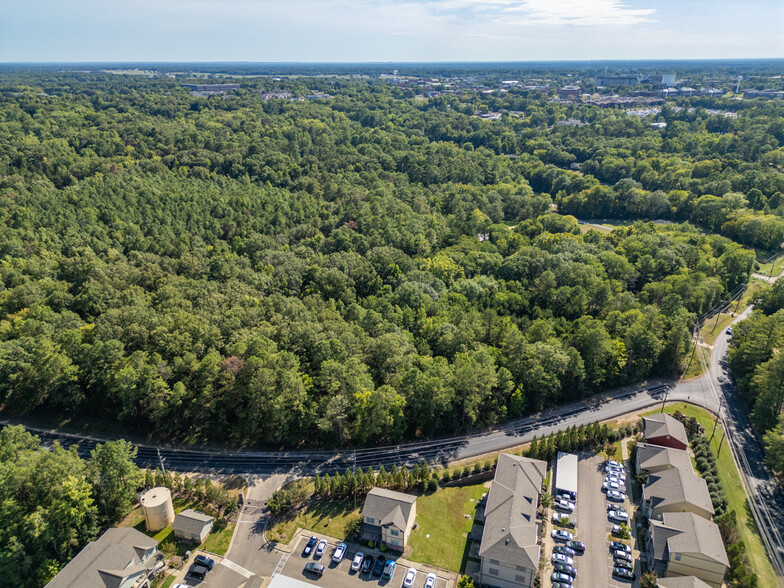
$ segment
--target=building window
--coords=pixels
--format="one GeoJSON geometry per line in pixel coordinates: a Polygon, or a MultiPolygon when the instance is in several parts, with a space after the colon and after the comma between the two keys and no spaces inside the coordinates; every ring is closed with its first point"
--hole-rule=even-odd
{"type": "Polygon", "coordinates": [[[368,524],[372,524],[374,523],[374,519],[371,517],[366,517],[366,521],[368,524]]]}
{"type": "Polygon", "coordinates": [[[400,531],[393,529],[390,530],[391,535],[396,536],[398,536],[400,531]]]}
{"type": "Polygon", "coordinates": [[[399,542],[397,540],[393,539],[391,541],[390,539],[390,544],[394,546],[399,546],[399,542]]]}
{"type": "Polygon", "coordinates": [[[676,561],[680,561],[681,559],[681,555],[680,553],[676,553],[674,556],[674,560],[676,561]]]}
{"type": "Polygon", "coordinates": [[[500,562],[499,561],[494,559],[490,559],[489,562],[494,565],[499,565],[500,562]]]}
{"type": "Polygon", "coordinates": [[[500,575],[499,574],[499,570],[494,568],[490,568],[489,571],[489,575],[496,576],[500,575]]]}
{"type": "Polygon", "coordinates": [[[528,578],[518,574],[516,574],[515,577],[515,581],[519,583],[527,582],[528,578]]]}
{"type": "Polygon", "coordinates": [[[516,570],[519,571],[526,571],[526,568],[524,566],[516,565],[516,570]]]}

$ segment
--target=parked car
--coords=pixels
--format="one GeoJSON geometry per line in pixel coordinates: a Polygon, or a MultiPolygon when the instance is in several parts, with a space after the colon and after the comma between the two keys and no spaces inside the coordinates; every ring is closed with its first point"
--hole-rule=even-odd
{"type": "Polygon", "coordinates": [[[564,513],[555,512],[552,516],[552,522],[554,525],[558,525],[571,527],[575,526],[574,522],[571,516],[564,513]],[[567,520],[566,524],[564,524],[564,520],[567,520]]]}
{"type": "Polygon", "coordinates": [[[308,542],[303,550],[302,557],[308,557],[311,553],[318,542],[318,538],[316,536],[312,536],[308,542]]]}
{"type": "Polygon", "coordinates": [[[569,565],[573,565],[573,558],[559,553],[553,553],[551,560],[552,564],[559,563],[569,565]]]}
{"type": "Polygon", "coordinates": [[[192,587],[186,584],[176,584],[172,587],[175,588],[190,588],[192,587]]]}
{"type": "Polygon", "coordinates": [[[630,570],[633,570],[633,565],[632,563],[622,559],[619,559],[615,558],[613,564],[614,566],[630,570]]]}
{"type": "Polygon", "coordinates": [[[551,575],[551,582],[560,582],[564,583],[571,584],[572,580],[572,577],[566,574],[558,572],[553,572],[551,575]]]}
{"type": "Polygon", "coordinates": [[[207,556],[202,554],[197,554],[194,559],[194,563],[197,564],[202,565],[206,567],[211,571],[215,565],[215,561],[207,556]]]}
{"type": "Polygon", "coordinates": [[[557,499],[558,498],[563,498],[567,500],[572,501],[576,500],[576,492],[569,491],[565,490],[558,490],[556,494],[557,499]]]}
{"type": "Polygon", "coordinates": [[[625,483],[625,479],[620,478],[619,476],[613,475],[609,475],[605,477],[605,482],[614,483],[620,486],[624,485],[625,483]]]}
{"type": "Polygon", "coordinates": [[[353,571],[358,572],[362,566],[364,555],[362,552],[357,552],[353,559],[350,570],[353,571]]]}
{"type": "Polygon", "coordinates": [[[391,560],[386,560],[383,570],[382,577],[384,579],[389,579],[393,576],[395,567],[396,565],[395,561],[391,560]]]}
{"type": "Polygon", "coordinates": [[[374,557],[370,555],[366,555],[364,559],[362,566],[362,573],[368,573],[372,570],[374,562],[374,557]]]}
{"type": "Polygon", "coordinates": [[[557,541],[569,541],[573,539],[573,534],[567,531],[561,530],[553,530],[551,534],[552,538],[557,541]]]}
{"type": "Polygon", "coordinates": [[[323,575],[325,570],[325,566],[321,564],[313,562],[308,562],[305,567],[306,571],[314,574],[319,576],[323,575]]]}
{"type": "Polygon", "coordinates": [[[347,545],[341,541],[338,545],[333,553],[332,561],[338,563],[342,561],[345,555],[347,549],[347,545]]]}
{"type": "Polygon", "coordinates": [[[610,544],[610,549],[613,550],[618,550],[623,551],[629,553],[631,553],[631,547],[621,542],[615,541],[611,541],[610,544]]]}
{"type": "Polygon", "coordinates": [[[629,562],[632,562],[632,558],[631,554],[625,551],[619,550],[615,550],[611,552],[614,560],[621,560],[629,562]]]}
{"type": "Polygon", "coordinates": [[[315,551],[314,557],[317,559],[323,556],[323,555],[326,550],[328,544],[326,539],[322,539],[318,544],[315,551]]]}
{"type": "Polygon", "coordinates": [[[575,509],[575,505],[574,503],[564,499],[560,499],[553,502],[556,508],[570,512],[573,512],[575,509]]]}
{"type": "Polygon", "coordinates": [[[623,528],[619,525],[613,525],[612,528],[611,534],[616,537],[621,537],[623,533],[623,528]]]}
{"type": "Polygon", "coordinates": [[[574,578],[577,574],[576,570],[573,566],[565,564],[558,563],[554,563],[552,568],[556,571],[567,574],[574,578]]]}
{"type": "Polygon", "coordinates": [[[572,588],[572,585],[564,582],[553,582],[552,584],[552,588],[572,588]]]}
{"type": "Polygon", "coordinates": [[[604,481],[602,487],[602,491],[606,492],[610,490],[621,492],[622,488],[620,484],[613,482],[604,481]]]}
{"type": "Polygon", "coordinates": [[[203,581],[209,571],[209,570],[206,566],[195,564],[190,570],[188,575],[192,577],[203,581]]]}
{"type": "Polygon", "coordinates": [[[623,468],[623,464],[614,460],[608,460],[606,461],[605,462],[605,467],[618,468],[623,468]]]}
{"type": "Polygon", "coordinates": [[[403,588],[412,588],[414,584],[417,574],[417,570],[414,568],[409,568],[406,573],[403,583],[403,588]]]}
{"type": "Polygon", "coordinates": [[[634,580],[635,576],[633,572],[623,568],[617,567],[613,567],[613,575],[623,579],[634,580]]]}
{"type": "Polygon", "coordinates": [[[731,326],[726,329],[726,334],[731,335],[733,331],[733,327],[731,326]]]}
{"type": "Polygon", "coordinates": [[[572,548],[560,545],[556,545],[553,549],[553,553],[560,554],[572,557],[576,555],[576,552],[572,548]]]}
{"type": "Polygon", "coordinates": [[[570,540],[565,543],[567,547],[581,553],[585,551],[585,546],[584,542],[575,540],[570,540]]]}
{"type": "Polygon", "coordinates": [[[607,499],[612,501],[619,502],[624,502],[626,497],[624,493],[614,490],[607,490],[607,499]]]}
{"type": "Polygon", "coordinates": [[[608,520],[616,522],[627,522],[629,518],[627,513],[622,511],[610,511],[608,514],[608,520]]]}
{"type": "Polygon", "coordinates": [[[426,580],[424,585],[423,588],[435,588],[437,580],[437,577],[435,573],[430,573],[426,576],[426,580]]]}
{"type": "Polygon", "coordinates": [[[372,576],[379,576],[381,575],[385,565],[385,561],[383,558],[379,557],[376,562],[372,570],[372,576]]]}

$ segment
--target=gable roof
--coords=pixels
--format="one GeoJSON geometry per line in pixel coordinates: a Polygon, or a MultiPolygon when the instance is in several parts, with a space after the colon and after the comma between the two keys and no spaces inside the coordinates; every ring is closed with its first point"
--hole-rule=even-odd
{"type": "Polygon", "coordinates": [[[485,522],[479,552],[480,557],[488,557],[502,561],[511,561],[529,568],[537,569],[539,561],[540,546],[536,543],[538,527],[536,517],[539,497],[546,472],[546,462],[502,453],[499,457],[494,479],[491,483],[485,508],[485,522]]]}
{"type": "Polygon", "coordinates": [[[151,558],[146,565],[142,564],[142,559],[147,550],[157,548],[157,541],[132,528],[110,528],[99,539],[88,544],[47,584],[47,588],[115,588],[120,586],[125,578],[152,568],[156,562],[151,558]]]}
{"type": "Polygon", "coordinates": [[[718,526],[713,522],[688,512],[679,512],[675,513],[664,513],[661,521],[651,520],[651,534],[653,541],[654,557],[660,560],[669,559],[673,553],[696,554],[728,566],[730,566],[718,526]]]}
{"type": "Polygon", "coordinates": [[[657,413],[659,414],[643,417],[643,422],[644,436],[646,440],[662,437],[669,437],[681,442],[681,443],[688,446],[688,439],[685,428],[681,422],[668,414],[664,413],[657,413]]]}
{"type": "Polygon", "coordinates": [[[651,474],[646,485],[643,490],[643,500],[650,500],[651,506],[655,509],[669,505],[684,502],[695,506],[708,512],[712,515],[714,511],[709,491],[705,480],[695,475],[689,464],[689,469],[679,468],[674,468],[651,474]]]}
{"type": "Polygon", "coordinates": [[[417,497],[415,496],[381,488],[374,487],[367,495],[362,511],[362,517],[372,517],[380,526],[393,526],[404,531],[408,528],[411,516],[417,497]]]}
{"type": "Polygon", "coordinates": [[[681,576],[683,577],[663,578],[657,579],[657,584],[659,588],[710,588],[710,585],[709,585],[700,579],[694,576],[681,576]]]}
{"type": "Polygon", "coordinates": [[[176,516],[172,526],[174,531],[183,531],[188,533],[197,534],[201,533],[204,526],[212,522],[215,518],[191,509],[187,509],[182,511],[176,516]]]}
{"type": "Polygon", "coordinates": [[[691,469],[691,461],[687,451],[644,443],[640,443],[637,447],[637,464],[641,470],[647,470],[656,469],[660,470],[674,468],[691,469]]]}

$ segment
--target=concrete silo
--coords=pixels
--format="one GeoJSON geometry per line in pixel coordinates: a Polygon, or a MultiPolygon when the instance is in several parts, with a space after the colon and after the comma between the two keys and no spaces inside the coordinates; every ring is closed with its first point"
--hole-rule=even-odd
{"type": "Polygon", "coordinates": [[[175,518],[170,489],[163,487],[155,487],[146,491],[141,495],[140,500],[145,517],[146,527],[148,531],[157,531],[165,528],[171,525],[175,518]]]}

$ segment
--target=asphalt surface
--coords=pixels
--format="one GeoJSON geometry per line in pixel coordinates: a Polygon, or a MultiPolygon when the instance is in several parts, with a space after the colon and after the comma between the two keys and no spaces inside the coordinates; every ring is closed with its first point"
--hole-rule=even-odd
{"type": "Polygon", "coordinates": [[[599,469],[604,460],[597,456],[587,459],[581,459],[578,464],[578,493],[576,502],[578,538],[586,544],[585,554],[576,558],[578,578],[577,586],[589,588],[608,585],[610,578],[610,569],[608,553],[607,533],[610,527],[606,517],[605,494],[600,490],[604,478],[599,469]]]}
{"type": "MultiPolygon", "coordinates": [[[[685,401],[720,414],[730,448],[743,474],[751,497],[750,506],[778,575],[784,579],[784,498],[771,473],[763,464],[763,445],[750,426],[746,409],[727,371],[726,358],[729,336],[723,331],[714,342],[709,368],[703,376],[689,381],[665,380],[652,381],[549,410],[505,424],[492,431],[423,442],[346,451],[213,452],[139,444],[137,462],[141,467],[156,467],[159,463],[159,451],[167,467],[179,471],[210,473],[258,474],[285,473],[293,476],[342,471],[349,467],[377,467],[394,464],[415,464],[426,460],[433,465],[503,450],[572,426],[607,420],[674,401],[685,401]]],[[[77,444],[80,455],[87,456],[94,447],[106,439],[71,435],[28,427],[46,443],[57,441],[66,446],[77,444]]],[[[736,318],[734,323],[748,315],[748,310],[736,318]]]]}

